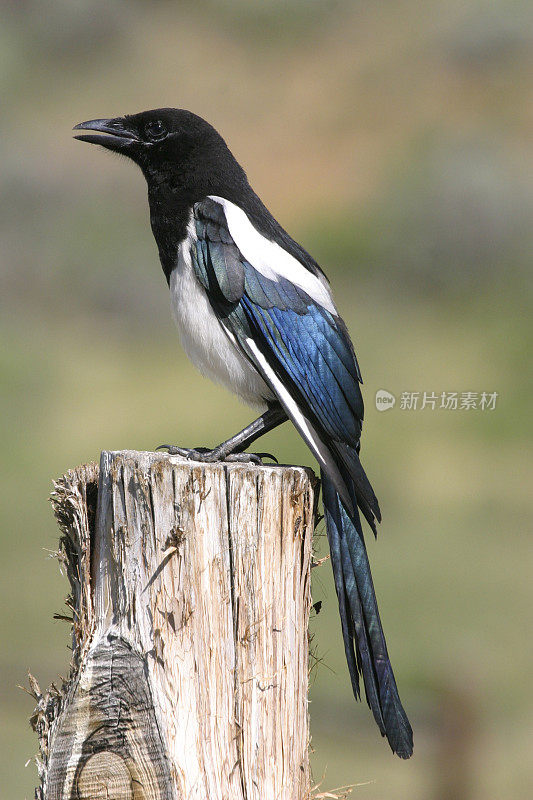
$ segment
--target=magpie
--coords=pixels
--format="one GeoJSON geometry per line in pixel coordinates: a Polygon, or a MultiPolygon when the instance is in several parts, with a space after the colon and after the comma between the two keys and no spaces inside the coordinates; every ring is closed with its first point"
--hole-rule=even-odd
{"type": "Polygon", "coordinates": [[[361,523],[361,513],[376,536],[376,522],[382,521],[378,502],[359,458],[363,417],[362,378],[346,325],[339,315],[328,280],[317,262],[282,228],[251,187],[245,173],[220,134],[206,120],[187,110],[163,108],[117,118],[88,120],[74,127],[87,132],[74,137],[128,157],[140,167],[147,182],[151,225],[170,292],[173,313],[185,351],[202,373],[225,386],[262,414],[246,428],[212,450],[168,447],[169,452],[204,462],[259,459],[244,451],[259,437],[290,418],[320,465],[326,524],[346,657],[354,696],[360,700],[360,675],[363,681],[367,701],[382,735],[386,736],[393,753],[408,759],[413,751],[413,732],[400,700],[382,629],[361,523]]]}

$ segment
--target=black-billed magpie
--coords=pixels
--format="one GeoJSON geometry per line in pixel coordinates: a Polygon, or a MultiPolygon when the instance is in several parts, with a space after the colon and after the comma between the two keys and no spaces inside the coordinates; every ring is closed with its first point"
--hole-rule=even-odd
{"type": "Polygon", "coordinates": [[[172,299],[172,308],[184,348],[192,361],[206,375],[265,412],[246,428],[213,450],[170,447],[169,451],[203,461],[253,459],[243,451],[261,435],[290,418],[320,464],[326,523],[346,656],[355,698],[360,698],[359,677],[362,673],[367,701],[383,736],[400,757],[409,758],[413,750],[412,730],[399,697],[380,620],[359,514],[360,510],[374,532],[381,517],[378,502],[359,459],[363,412],[360,371],[349,335],[335,305],[328,280],[315,260],[285,232],[252,189],[245,173],[218,132],[202,118],[188,111],[166,108],[110,119],[97,119],[78,124],[75,129],[95,132],[75,137],[130,157],[141,169],[147,181],[151,225],[172,299]]]}

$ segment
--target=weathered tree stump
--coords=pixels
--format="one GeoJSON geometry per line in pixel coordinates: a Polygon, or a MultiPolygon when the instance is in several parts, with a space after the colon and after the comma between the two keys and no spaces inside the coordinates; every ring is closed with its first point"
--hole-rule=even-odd
{"type": "Polygon", "coordinates": [[[35,796],[44,800],[181,800],[301,800],[308,796],[308,621],[310,606],[310,568],[315,476],[305,468],[227,464],[203,465],[160,453],[102,452],[100,470],[93,464],[70,471],[58,482],[52,500],[62,530],[61,551],[72,589],[73,655],[71,675],[62,688],[40,696],[33,720],[41,745],[41,785],[35,796]]]}

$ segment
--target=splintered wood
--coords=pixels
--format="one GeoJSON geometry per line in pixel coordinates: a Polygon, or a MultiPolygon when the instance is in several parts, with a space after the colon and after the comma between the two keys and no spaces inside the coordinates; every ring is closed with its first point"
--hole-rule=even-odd
{"type": "Polygon", "coordinates": [[[308,742],[308,622],[310,607],[310,569],[315,477],[306,468],[225,464],[204,465],[161,454],[124,451],[102,453],[99,475],[88,467],[69,472],[57,485],[53,500],[62,532],[62,551],[72,589],[74,648],[72,675],[61,691],[41,697],[33,719],[41,744],[41,784],[37,796],[47,800],[102,797],[111,800],[302,800],[309,796],[308,742]],[[90,508],[98,479],[96,519],[90,508]]]}

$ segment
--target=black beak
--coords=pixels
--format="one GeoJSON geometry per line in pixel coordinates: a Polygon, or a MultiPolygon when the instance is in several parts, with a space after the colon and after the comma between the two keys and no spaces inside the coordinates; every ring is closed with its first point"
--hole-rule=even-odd
{"type": "Polygon", "coordinates": [[[84,130],[95,131],[99,134],[110,134],[108,135],[76,135],[74,138],[78,140],[100,145],[113,151],[125,152],[131,147],[134,142],[139,142],[140,140],[136,132],[129,128],[126,121],[122,118],[116,118],[112,119],[96,119],[83,122],[75,126],[73,130],[84,130]]]}

